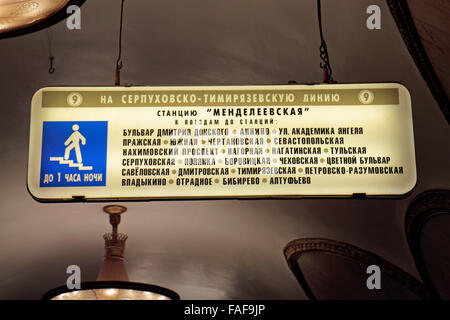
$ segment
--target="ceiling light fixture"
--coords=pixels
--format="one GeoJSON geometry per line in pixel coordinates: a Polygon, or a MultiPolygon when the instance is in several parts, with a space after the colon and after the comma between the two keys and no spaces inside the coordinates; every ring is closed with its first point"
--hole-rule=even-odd
{"type": "Polygon", "coordinates": [[[81,282],[81,289],[70,290],[65,286],[58,287],[47,292],[43,297],[44,300],[179,300],[178,294],[171,290],[159,286],[141,283],[130,282],[128,276],[124,263],[124,258],[125,242],[128,237],[126,234],[118,233],[118,227],[121,218],[121,214],[127,211],[125,207],[117,205],[110,205],[103,208],[104,211],[109,214],[112,232],[103,235],[105,242],[105,253],[102,267],[96,281],[90,282],[81,282]]]}
{"type": "Polygon", "coordinates": [[[86,0],[2,0],[0,3],[0,39],[18,36],[37,31],[48,27],[68,17],[67,8],[72,5],[76,5],[80,7],[86,0]]]}

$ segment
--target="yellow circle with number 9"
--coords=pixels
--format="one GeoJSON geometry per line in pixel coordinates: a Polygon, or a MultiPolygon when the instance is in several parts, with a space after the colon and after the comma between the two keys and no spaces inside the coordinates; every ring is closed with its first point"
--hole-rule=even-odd
{"type": "Polygon", "coordinates": [[[81,94],[77,92],[71,92],[67,97],[67,103],[71,106],[76,107],[82,104],[83,100],[83,98],[81,94]]]}
{"type": "Polygon", "coordinates": [[[370,104],[372,103],[374,99],[374,95],[372,91],[368,90],[363,90],[359,92],[358,97],[359,101],[364,104],[370,104]]]}

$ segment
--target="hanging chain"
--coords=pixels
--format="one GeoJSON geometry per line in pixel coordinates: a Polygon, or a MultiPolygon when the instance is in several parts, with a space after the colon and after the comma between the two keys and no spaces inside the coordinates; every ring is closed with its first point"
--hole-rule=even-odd
{"type": "Polygon", "coordinates": [[[324,75],[323,82],[326,83],[333,83],[335,82],[332,76],[332,69],[329,60],[328,52],[326,43],[323,36],[322,26],[321,7],[321,1],[317,0],[318,17],[320,36],[321,40],[320,51],[320,57],[322,60],[322,62],[320,62],[320,66],[323,70],[323,77],[324,75]]]}
{"type": "Polygon", "coordinates": [[[55,71],[56,70],[54,66],[54,58],[55,60],[54,56],[49,56],[50,66],[48,72],[51,74],[53,74],[55,71]]]}
{"type": "Polygon", "coordinates": [[[48,31],[47,29],[46,34],[47,43],[49,58],[49,67],[48,71],[51,75],[52,74],[55,72],[54,62],[55,58],[53,55],[52,50],[52,43],[50,33],[49,29],[48,31]]]}
{"type": "Polygon", "coordinates": [[[123,17],[123,13],[124,1],[126,0],[122,0],[121,5],[120,23],[119,38],[119,49],[118,58],[116,62],[115,79],[115,85],[120,85],[120,71],[122,68],[121,52],[122,50],[122,33],[123,17]]]}

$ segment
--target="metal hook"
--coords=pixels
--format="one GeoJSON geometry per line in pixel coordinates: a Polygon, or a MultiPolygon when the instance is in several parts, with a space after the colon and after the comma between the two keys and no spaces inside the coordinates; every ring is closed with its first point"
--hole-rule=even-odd
{"type": "Polygon", "coordinates": [[[53,62],[55,58],[52,56],[49,57],[50,62],[50,66],[48,71],[51,75],[52,74],[55,72],[55,68],[53,64],[53,62]]]}

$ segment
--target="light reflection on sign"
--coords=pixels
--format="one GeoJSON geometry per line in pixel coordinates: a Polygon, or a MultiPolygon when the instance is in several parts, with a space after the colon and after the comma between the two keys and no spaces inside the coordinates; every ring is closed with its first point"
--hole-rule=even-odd
{"type": "Polygon", "coordinates": [[[28,179],[29,192],[38,200],[70,200],[74,198],[92,200],[247,197],[350,196],[363,193],[368,196],[401,195],[410,191],[416,183],[416,171],[410,97],[406,88],[397,84],[346,84],[342,85],[313,85],[216,87],[99,87],[43,88],[34,95],[32,103],[28,179]]]}

